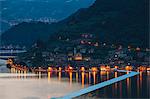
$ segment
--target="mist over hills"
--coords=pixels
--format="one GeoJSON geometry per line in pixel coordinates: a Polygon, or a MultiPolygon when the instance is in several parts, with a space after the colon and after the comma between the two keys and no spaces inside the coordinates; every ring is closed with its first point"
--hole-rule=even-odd
{"type": "Polygon", "coordinates": [[[12,26],[22,22],[36,21],[40,21],[45,22],[45,21],[50,23],[52,22],[56,22],[61,20],[67,17],[71,14],[78,10],[80,8],[85,8],[91,5],[95,0],[2,0],[0,1],[1,9],[0,8],[1,17],[0,22],[2,27],[1,28],[1,32],[5,31],[6,30],[12,26]]]}
{"type": "Polygon", "coordinates": [[[44,40],[53,34],[57,37],[56,35],[66,35],[66,32],[69,38],[77,37],[82,33],[92,33],[96,35],[99,39],[100,42],[108,42],[126,45],[131,45],[147,47],[149,46],[149,29],[148,25],[149,17],[149,0],[100,0],[96,0],[94,4],[88,8],[81,9],[67,18],[59,22],[49,25],[51,24],[39,23],[22,23],[18,25],[13,27],[4,33],[2,36],[3,43],[8,44],[31,44],[36,40],[39,38],[44,39],[44,40]]]}

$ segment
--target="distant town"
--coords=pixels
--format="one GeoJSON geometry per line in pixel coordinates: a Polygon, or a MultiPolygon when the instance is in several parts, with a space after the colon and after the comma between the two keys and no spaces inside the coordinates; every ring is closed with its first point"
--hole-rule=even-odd
{"type": "Polygon", "coordinates": [[[26,22],[39,22],[50,23],[48,24],[52,23],[57,22],[57,20],[53,18],[44,17],[42,18],[26,18],[22,19],[20,18],[19,20],[19,18],[11,20],[0,19],[0,23],[1,22],[8,24],[10,26],[18,25],[19,23],[26,22]]]}
{"type": "MultiPolygon", "coordinates": [[[[37,41],[37,43],[33,44],[31,49],[28,49],[27,52],[20,54],[15,54],[19,56],[15,58],[16,62],[24,62],[27,66],[32,67],[41,67],[46,68],[50,66],[54,67],[54,66],[58,67],[63,66],[61,67],[69,66],[67,65],[74,67],[72,68],[81,67],[89,67],[87,68],[94,67],[105,66],[109,66],[109,68],[114,68],[112,67],[117,66],[120,68],[126,68],[126,66],[130,66],[133,69],[141,68],[144,69],[144,67],[149,67],[149,55],[150,49],[147,48],[133,47],[131,45],[125,46],[112,44],[108,44],[105,42],[100,42],[97,40],[95,35],[88,33],[81,33],[80,38],[71,40],[70,38],[65,38],[62,36],[58,36],[55,44],[54,46],[56,47],[49,47],[45,48],[43,43],[41,42],[43,41],[37,41]],[[62,46],[56,46],[59,45],[59,44],[61,41],[62,46]]],[[[1,46],[1,49],[19,49],[26,50],[25,46],[20,47],[19,45],[15,46],[10,45],[8,46],[1,46]]]]}
{"type": "Polygon", "coordinates": [[[50,99],[98,99],[103,98],[108,99],[112,98],[117,99],[125,98],[126,99],[134,98],[139,99],[150,99],[150,95],[149,91],[150,85],[150,57],[149,34],[149,0],[0,0],[1,9],[0,12],[0,67],[0,98],[5,99],[50,99]]]}

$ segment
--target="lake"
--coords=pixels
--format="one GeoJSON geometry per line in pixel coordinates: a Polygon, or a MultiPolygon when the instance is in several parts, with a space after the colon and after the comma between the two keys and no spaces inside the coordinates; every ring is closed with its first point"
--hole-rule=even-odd
{"type": "MultiPolygon", "coordinates": [[[[9,72],[7,73],[0,73],[0,97],[3,99],[48,99],[54,97],[60,97],[72,92],[77,91],[83,88],[99,83],[125,74],[126,73],[112,72],[108,72],[104,71],[98,72],[52,72],[45,74],[40,73],[34,74],[23,72],[14,73],[18,71],[13,69],[9,70],[5,69],[9,72]]],[[[146,72],[140,72],[140,74],[136,76],[127,79],[111,85],[105,87],[92,92],[76,98],[82,99],[89,98],[93,99],[98,98],[96,99],[105,98],[149,98],[149,90],[150,84],[149,86],[150,80],[150,72],[148,71],[146,72]]],[[[5,67],[4,65],[3,68],[5,67]]]]}
{"type": "Polygon", "coordinates": [[[130,78],[127,78],[127,79],[111,85],[105,87],[92,92],[79,97],[76,99],[80,98],[78,99],[84,99],[86,97],[87,99],[87,97],[91,99],[95,99],[108,98],[124,98],[129,99],[138,98],[142,99],[144,98],[149,99],[150,97],[150,71],[146,71],[148,72],[140,72],[140,74],[130,78]]]}

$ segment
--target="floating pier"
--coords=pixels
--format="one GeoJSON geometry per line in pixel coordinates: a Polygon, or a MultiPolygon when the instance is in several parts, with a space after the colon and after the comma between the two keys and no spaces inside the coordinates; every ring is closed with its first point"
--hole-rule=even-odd
{"type": "Polygon", "coordinates": [[[56,98],[50,98],[53,99],[70,99],[75,98],[88,93],[93,91],[104,87],[112,84],[126,79],[128,78],[139,74],[139,72],[130,71],[120,70],[116,70],[119,72],[127,72],[129,73],[122,76],[120,76],[116,78],[111,79],[107,81],[105,81],[101,83],[88,87],[75,92],[73,92],[62,97],[56,98]]]}

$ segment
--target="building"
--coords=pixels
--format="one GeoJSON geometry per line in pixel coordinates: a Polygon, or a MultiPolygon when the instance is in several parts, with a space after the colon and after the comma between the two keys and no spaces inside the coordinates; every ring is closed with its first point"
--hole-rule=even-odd
{"type": "Polygon", "coordinates": [[[74,55],[74,60],[79,61],[83,60],[82,54],[80,53],[78,53],[74,55]]]}

